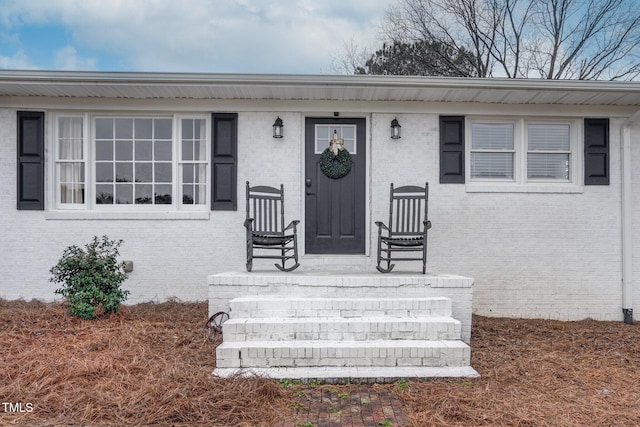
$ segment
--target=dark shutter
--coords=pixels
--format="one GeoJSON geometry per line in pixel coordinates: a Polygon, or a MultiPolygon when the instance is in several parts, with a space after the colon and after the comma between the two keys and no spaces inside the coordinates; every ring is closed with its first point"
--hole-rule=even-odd
{"type": "Polygon", "coordinates": [[[237,210],[237,123],[238,117],[237,113],[214,113],[212,116],[212,195],[211,210],[237,210]]]}
{"type": "Polygon", "coordinates": [[[584,145],[585,167],[585,185],[609,185],[609,119],[602,119],[586,118],[584,121],[584,145]]]}
{"type": "Polygon", "coordinates": [[[440,132],[440,183],[465,183],[465,160],[464,132],[465,120],[464,116],[440,116],[439,126],[440,132]]]}
{"type": "Polygon", "coordinates": [[[17,210],[44,210],[44,112],[17,111],[17,210]]]}

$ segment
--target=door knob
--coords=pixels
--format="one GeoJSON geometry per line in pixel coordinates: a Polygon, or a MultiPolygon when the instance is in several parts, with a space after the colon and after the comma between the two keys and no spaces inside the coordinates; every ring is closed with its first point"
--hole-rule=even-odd
{"type": "Polygon", "coordinates": [[[315,194],[311,192],[312,180],[311,178],[306,178],[305,181],[305,185],[307,189],[306,191],[306,195],[311,195],[315,194]]]}

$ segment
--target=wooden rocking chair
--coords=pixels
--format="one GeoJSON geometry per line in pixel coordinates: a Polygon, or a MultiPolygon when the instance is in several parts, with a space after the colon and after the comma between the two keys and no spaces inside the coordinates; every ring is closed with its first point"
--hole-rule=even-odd
{"type": "Polygon", "coordinates": [[[380,221],[375,222],[378,228],[377,270],[383,273],[388,273],[394,268],[395,264],[391,264],[391,261],[422,261],[422,273],[426,274],[427,242],[427,230],[431,228],[431,223],[428,219],[428,182],[425,187],[411,186],[406,186],[395,188],[392,182],[390,190],[389,227],[380,221]],[[409,256],[408,252],[420,252],[419,257],[412,253],[413,257],[409,256]],[[386,267],[380,264],[386,262],[386,267]]]}
{"type": "Polygon", "coordinates": [[[250,187],[248,180],[246,186],[246,219],[244,223],[246,230],[247,260],[246,267],[247,271],[251,272],[254,259],[262,258],[269,259],[277,259],[281,262],[274,265],[280,270],[288,272],[298,268],[297,233],[296,227],[300,220],[293,220],[284,228],[284,195],[283,184],[280,189],[266,186],[258,186],[250,187]],[[287,268],[284,263],[292,259],[295,264],[287,268]],[[261,254],[255,255],[254,250],[259,250],[261,254]]]}

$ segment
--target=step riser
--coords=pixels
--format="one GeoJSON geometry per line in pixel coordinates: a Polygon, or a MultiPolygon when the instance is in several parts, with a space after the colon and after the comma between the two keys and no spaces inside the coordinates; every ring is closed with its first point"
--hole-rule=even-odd
{"type": "Polygon", "coordinates": [[[234,318],[296,317],[340,317],[349,318],[387,316],[451,316],[452,310],[451,300],[444,298],[395,299],[306,299],[284,298],[280,299],[258,298],[253,299],[242,298],[230,301],[230,315],[234,318]]]}
{"type": "Polygon", "coordinates": [[[443,297],[423,298],[400,297],[384,298],[325,298],[290,296],[253,295],[234,299],[229,302],[230,318],[223,324],[223,342],[216,350],[216,369],[222,370],[263,368],[268,369],[366,369],[447,368],[468,367],[470,362],[470,347],[461,341],[462,323],[452,317],[452,300],[443,297]]]}
{"type": "Polygon", "coordinates": [[[357,348],[248,348],[243,349],[219,347],[217,351],[217,368],[290,367],[400,367],[413,366],[432,367],[455,366],[468,366],[470,358],[470,348],[357,348]]]}
{"type": "Polygon", "coordinates": [[[390,339],[395,340],[407,339],[416,340],[459,340],[461,333],[461,323],[453,320],[447,322],[434,322],[417,319],[410,321],[395,322],[391,321],[366,322],[322,321],[318,323],[305,322],[291,323],[283,323],[279,321],[254,323],[236,322],[232,319],[223,325],[223,334],[225,342],[260,341],[332,340],[344,340],[357,341],[390,339]]]}
{"type": "Polygon", "coordinates": [[[401,379],[426,378],[476,378],[480,376],[471,366],[453,367],[434,367],[410,366],[408,367],[325,367],[273,368],[269,367],[261,368],[218,368],[214,369],[214,375],[221,378],[254,377],[254,376],[267,377],[275,379],[296,379],[308,384],[312,381],[320,381],[324,383],[341,384],[364,383],[393,383],[401,379]]]}

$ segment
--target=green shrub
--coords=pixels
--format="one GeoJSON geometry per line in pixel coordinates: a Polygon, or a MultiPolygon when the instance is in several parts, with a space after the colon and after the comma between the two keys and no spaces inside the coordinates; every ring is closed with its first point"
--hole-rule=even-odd
{"type": "Polygon", "coordinates": [[[93,241],[86,245],[84,249],[74,245],[67,247],[59,261],[50,271],[52,275],[50,282],[63,285],[54,292],[66,297],[67,312],[71,315],[88,319],[92,319],[99,315],[118,311],[121,302],[125,301],[130,291],[120,289],[120,284],[128,277],[124,271],[124,262],[118,262],[119,248],[123,241],[113,241],[104,236],[100,239],[95,235],[93,241]]]}

